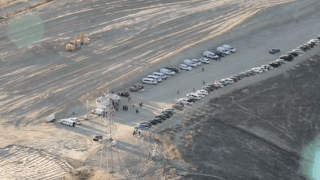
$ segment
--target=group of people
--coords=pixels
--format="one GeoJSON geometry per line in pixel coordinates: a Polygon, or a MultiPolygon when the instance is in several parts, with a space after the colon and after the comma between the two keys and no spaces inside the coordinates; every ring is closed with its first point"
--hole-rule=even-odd
{"type": "Polygon", "coordinates": [[[117,101],[112,100],[112,103],[115,110],[118,111],[118,109],[119,105],[117,101]]]}
{"type": "Polygon", "coordinates": [[[126,105],[124,105],[123,108],[124,111],[128,111],[128,106],[126,105]]]}
{"type": "Polygon", "coordinates": [[[140,137],[140,131],[136,130],[134,130],[133,135],[138,134],[140,137]]]}

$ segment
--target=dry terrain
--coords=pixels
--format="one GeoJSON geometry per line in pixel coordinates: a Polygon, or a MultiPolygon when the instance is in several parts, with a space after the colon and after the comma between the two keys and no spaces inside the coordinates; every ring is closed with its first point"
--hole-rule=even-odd
{"type": "MultiPolygon", "coordinates": [[[[117,179],[160,179],[166,176],[173,179],[203,179],[207,178],[242,179],[301,179],[305,173],[298,171],[302,148],[317,136],[315,132],[304,136],[300,135],[315,125],[316,111],[308,113],[314,119],[302,118],[311,104],[297,100],[300,96],[311,99],[316,91],[316,84],[312,84],[315,68],[301,75],[297,74],[301,84],[287,90],[295,81],[293,75],[301,70],[287,71],[298,64],[320,52],[319,46],[314,48],[277,69],[258,75],[246,78],[232,85],[216,91],[162,123],[142,133],[140,137],[132,136],[133,126],[143,120],[151,119],[165,107],[169,107],[186,94],[201,88],[203,81],[209,83],[275,60],[280,54],[271,55],[267,51],[275,47],[281,48],[281,54],[289,51],[306,42],[320,33],[320,25],[318,21],[320,4],[319,0],[247,0],[233,1],[229,0],[201,1],[138,1],[68,0],[62,1],[56,0],[47,4],[0,21],[0,147],[6,151],[5,157],[0,154],[0,162],[6,165],[0,167],[0,174],[7,178],[32,178],[36,172],[42,173],[46,162],[57,168],[42,177],[60,178],[70,171],[66,166],[80,170],[67,174],[67,178],[82,177],[88,179],[106,178],[109,171],[117,179]],[[95,98],[101,96],[102,92],[127,90],[131,84],[142,81],[140,79],[164,66],[178,66],[184,59],[200,58],[203,51],[208,50],[214,51],[216,47],[225,43],[233,45],[238,51],[217,61],[172,76],[155,86],[146,85],[145,90],[131,93],[132,99],[129,103],[125,97],[120,100],[120,109],[113,117],[114,124],[90,113],[88,121],[81,117],[87,113],[86,100],[89,100],[89,110],[95,108],[95,98]],[[82,31],[90,37],[90,43],[83,45],[81,49],[71,53],[64,49],[65,45],[82,31]],[[45,124],[43,119],[52,113],[56,114],[57,120],[76,116],[84,123],[75,127],[68,127],[57,122],[45,124]],[[39,168],[31,169],[27,177],[7,170],[16,167],[22,168],[34,165],[26,160],[27,156],[40,158],[39,168]],[[92,142],[93,135],[111,133],[118,142],[116,148],[111,148],[108,141],[92,142]],[[158,151],[157,161],[150,161],[147,156],[154,148],[158,151]],[[10,152],[13,146],[24,152],[29,148],[31,153],[18,153],[10,152]],[[122,105],[128,105],[129,111],[122,111],[122,105]],[[143,108],[138,107],[138,102],[143,102],[143,108]],[[49,156],[58,158],[51,162],[49,156]],[[139,109],[139,114],[135,113],[134,109],[139,109]],[[296,132],[297,127],[305,127],[296,132]],[[44,151],[47,155],[38,154],[44,151]],[[306,92],[302,87],[309,88],[306,92]]],[[[308,60],[309,64],[317,65],[316,61],[308,60]]],[[[21,7],[13,5],[10,11],[21,7]]],[[[39,1],[27,1],[34,4],[39,1]]]]}

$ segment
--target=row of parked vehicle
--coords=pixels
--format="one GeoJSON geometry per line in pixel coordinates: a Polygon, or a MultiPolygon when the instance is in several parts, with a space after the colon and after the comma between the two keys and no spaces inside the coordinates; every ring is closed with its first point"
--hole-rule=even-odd
{"type": "Polygon", "coordinates": [[[157,115],[153,118],[152,119],[141,122],[140,123],[139,125],[135,127],[135,129],[146,130],[150,128],[151,126],[161,123],[169,118],[175,113],[176,113],[175,109],[171,108],[164,108],[164,110],[158,115],[157,115]]]}
{"type": "MultiPolygon", "coordinates": [[[[297,56],[303,53],[303,52],[320,44],[320,36],[319,34],[316,38],[312,39],[306,44],[302,45],[288,53],[280,56],[277,60],[270,62],[269,64],[265,64],[259,67],[255,67],[249,70],[244,71],[224,79],[219,80],[214,82],[215,83],[210,83],[205,86],[203,86],[201,90],[187,94],[187,98],[180,98],[178,103],[174,104],[172,108],[181,109],[179,105],[182,104],[191,105],[196,101],[197,101],[206,96],[211,92],[215,90],[223,87],[229,84],[233,84],[233,83],[238,81],[245,77],[247,77],[253,75],[258,74],[271,70],[280,66],[286,63],[286,61],[292,61],[296,55],[297,56]]],[[[274,53],[269,52],[272,54],[274,53]]],[[[278,48],[273,48],[276,49],[278,48]]]]}
{"type": "MultiPolygon", "coordinates": [[[[159,72],[155,72],[147,77],[142,79],[143,84],[152,84],[156,85],[157,83],[162,81],[162,79],[167,79],[166,75],[175,75],[176,73],[180,73],[180,69],[189,71],[203,64],[210,64],[210,60],[206,58],[217,59],[226,55],[230,54],[230,52],[236,52],[236,49],[226,44],[220,47],[217,47],[217,52],[213,52],[207,51],[203,52],[204,58],[196,59],[190,59],[192,60],[187,59],[182,62],[184,63],[179,65],[179,69],[174,67],[167,67],[160,69],[160,75],[159,72]]],[[[183,110],[185,104],[190,105],[195,101],[201,99],[200,97],[204,97],[210,93],[206,90],[202,89],[194,93],[187,94],[188,98],[183,98],[179,100],[176,104],[172,105],[172,108],[166,108],[158,115],[157,115],[152,119],[145,121],[141,122],[135,129],[146,130],[152,126],[162,122],[169,118],[176,112],[174,109],[183,110]]],[[[136,90],[136,87],[131,87],[130,90],[132,89],[136,90]]],[[[223,87],[223,85],[219,83],[219,87],[223,87]]]]}
{"type": "MultiPolygon", "coordinates": [[[[142,83],[145,84],[158,85],[156,84],[162,82],[162,80],[166,80],[168,75],[174,76],[176,73],[180,73],[180,69],[189,71],[203,64],[209,64],[210,60],[206,58],[218,59],[219,57],[223,57],[223,55],[227,55],[231,52],[236,52],[236,49],[226,44],[220,47],[217,47],[217,51],[216,53],[208,51],[203,52],[203,54],[204,58],[197,59],[193,59],[189,60],[190,59],[185,59],[182,64],[179,65],[179,68],[171,67],[160,68],[160,72],[153,72],[153,74],[149,75],[145,78],[142,79],[142,83]]],[[[132,88],[135,89],[137,88],[132,88]]]]}
{"type": "MultiPolygon", "coordinates": [[[[191,105],[195,102],[206,96],[211,92],[218,89],[228,85],[228,84],[232,84],[242,79],[243,78],[268,71],[278,67],[287,62],[285,61],[293,61],[294,57],[299,55],[311,48],[320,44],[320,34],[316,38],[312,39],[306,44],[300,46],[292,51],[280,56],[277,60],[273,61],[268,64],[265,64],[259,67],[255,67],[251,69],[214,82],[215,83],[209,83],[205,86],[203,86],[201,90],[197,90],[196,92],[188,93],[186,98],[180,98],[178,102],[172,105],[172,108],[165,108],[161,113],[150,120],[142,122],[134,128],[139,129],[147,129],[156,124],[161,123],[168,118],[169,118],[176,112],[175,109],[182,110],[185,105],[191,105]]],[[[224,56],[220,54],[230,54],[230,52],[236,52],[236,50],[228,45],[227,46],[223,45],[222,48],[218,47],[217,50],[220,53],[218,54],[208,51],[203,52],[203,56],[214,59],[222,56],[224,56]]],[[[180,69],[184,68],[187,70],[191,70],[191,66],[194,67],[201,65],[201,63],[209,59],[205,58],[203,58],[198,60],[194,59],[195,60],[184,60],[184,64],[180,64],[180,69]]],[[[275,47],[272,51],[279,51],[281,50],[275,47]]],[[[273,55],[274,53],[269,52],[273,55]]]]}

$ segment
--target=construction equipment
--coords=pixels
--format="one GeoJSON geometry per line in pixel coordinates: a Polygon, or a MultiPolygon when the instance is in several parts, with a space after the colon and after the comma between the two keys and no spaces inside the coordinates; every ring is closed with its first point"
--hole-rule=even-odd
{"type": "Polygon", "coordinates": [[[84,35],[84,33],[82,32],[72,41],[70,41],[70,43],[66,45],[66,49],[69,50],[73,51],[77,49],[80,49],[81,47],[81,45],[86,44],[88,44],[90,40],[88,37],[88,35],[84,35]]]}

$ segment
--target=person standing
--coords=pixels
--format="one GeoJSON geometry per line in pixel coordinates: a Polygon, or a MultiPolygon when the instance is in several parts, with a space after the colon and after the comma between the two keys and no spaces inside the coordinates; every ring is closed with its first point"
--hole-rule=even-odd
{"type": "Polygon", "coordinates": [[[205,85],[205,81],[203,81],[203,85],[205,85]]]}
{"type": "Polygon", "coordinates": [[[177,94],[179,94],[179,91],[177,91],[177,94]]]}
{"type": "Polygon", "coordinates": [[[140,131],[138,131],[139,137],[140,135],[140,131]]]}
{"type": "Polygon", "coordinates": [[[135,107],[134,103],[133,105],[133,109],[135,107]]]}
{"type": "Polygon", "coordinates": [[[204,68],[202,68],[202,71],[204,71],[204,68]]]}

